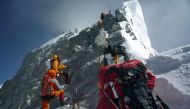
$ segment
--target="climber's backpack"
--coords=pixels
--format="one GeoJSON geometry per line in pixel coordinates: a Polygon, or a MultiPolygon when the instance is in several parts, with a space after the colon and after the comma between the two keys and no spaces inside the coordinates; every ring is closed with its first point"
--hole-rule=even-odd
{"type": "Polygon", "coordinates": [[[51,93],[51,88],[49,83],[50,77],[49,75],[45,74],[41,82],[41,94],[42,100],[49,100],[53,98],[55,97],[49,93],[51,93]]]}
{"type": "MultiPolygon", "coordinates": [[[[125,95],[126,90],[130,89],[133,85],[145,85],[146,81],[146,79],[139,76],[141,74],[138,74],[143,72],[140,72],[138,68],[131,69],[127,71],[125,71],[125,70],[121,68],[119,69],[114,66],[111,67],[106,71],[105,76],[105,83],[110,83],[114,85],[111,87],[114,87],[118,94],[118,96],[122,97],[126,95],[126,93],[125,95]],[[138,83],[142,83],[141,84],[137,84],[137,82],[138,80],[138,83]]],[[[112,93],[111,95],[113,96],[112,93]]]]}
{"type": "MultiPolygon", "coordinates": [[[[137,63],[137,66],[133,68],[133,67],[126,69],[121,67],[119,68],[115,66],[110,67],[105,73],[104,78],[104,89],[106,94],[109,95],[109,96],[116,105],[122,109],[126,109],[125,108],[121,108],[121,106],[119,106],[120,102],[123,98],[124,99],[123,102],[125,102],[125,106],[126,104],[132,109],[161,109],[160,106],[164,108],[162,109],[170,109],[166,106],[162,105],[159,104],[159,108],[157,104],[157,103],[153,97],[151,90],[147,88],[146,83],[148,78],[146,74],[146,68],[143,63],[137,63]]],[[[163,103],[160,99],[159,102],[163,103]]]]}

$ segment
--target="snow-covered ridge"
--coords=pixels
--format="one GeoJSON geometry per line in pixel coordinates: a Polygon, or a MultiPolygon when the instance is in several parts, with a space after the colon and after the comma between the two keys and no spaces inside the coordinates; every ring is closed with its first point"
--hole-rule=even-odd
{"type": "Polygon", "coordinates": [[[72,31],[74,30],[70,31],[69,31],[62,34],[56,37],[45,43],[41,46],[40,47],[40,48],[44,48],[46,46],[51,45],[55,43],[61,38],[65,37],[66,38],[70,38],[75,36],[78,35],[77,32],[78,34],[77,30],[72,31]]]}
{"type": "Polygon", "coordinates": [[[177,48],[172,49],[168,51],[163,52],[160,54],[167,56],[172,56],[172,57],[177,59],[182,60],[183,57],[187,55],[189,55],[190,57],[190,44],[187,44],[189,45],[185,45],[177,48]]]}
{"type": "MultiPolygon", "coordinates": [[[[71,30],[63,33],[54,38],[40,46],[39,48],[42,49],[47,46],[49,46],[56,43],[59,39],[64,38],[69,39],[78,35],[78,33],[79,33],[77,29],[73,30],[71,30]]],[[[36,50],[38,49],[34,49],[33,52],[36,50]]]]}
{"type": "MultiPolygon", "coordinates": [[[[156,53],[156,51],[151,47],[151,43],[147,32],[147,28],[145,23],[141,7],[138,1],[136,0],[132,0],[124,2],[121,8],[122,9],[117,9],[120,11],[119,16],[122,17],[120,16],[124,17],[120,19],[120,22],[117,18],[119,26],[118,28],[115,24],[116,27],[112,26],[114,27],[111,29],[116,29],[121,28],[119,32],[125,40],[122,45],[126,47],[127,51],[132,57],[133,58],[139,59],[144,61],[144,60],[149,58],[150,57],[155,55],[156,53]],[[124,20],[121,20],[122,19],[124,20]]],[[[39,49],[45,48],[45,47],[56,43],[59,39],[64,38],[68,38],[76,36],[79,33],[75,30],[73,31],[67,32],[60,35],[47,42],[38,48],[41,48],[39,49]]],[[[119,37],[115,31],[116,34],[115,35],[113,30],[112,32],[114,33],[110,33],[106,35],[110,37],[105,37],[108,38],[115,37],[119,37]]],[[[104,31],[104,33],[107,33],[107,31],[104,31]]],[[[110,22],[105,22],[108,23],[110,22]]],[[[92,27],[94,27],[93,25],[92,27]]]]}

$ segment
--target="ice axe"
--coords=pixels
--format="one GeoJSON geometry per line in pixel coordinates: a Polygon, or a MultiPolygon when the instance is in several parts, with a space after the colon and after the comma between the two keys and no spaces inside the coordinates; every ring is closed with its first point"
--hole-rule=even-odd
{"type": "Polygon", "coordinates": [[[71,77],[70,75],[69,77],[68,71],[69,69],[68,68],[66,69],[60,70],[58,74],[62,76],[64,76],[64,83],[70,85],[71,77]]]}
{"type": "Polygon", "coordinates": [[[105,56],[105,55],[110,54],[112,55],[110,56],[114,57],[114,60],[115,64],[119,64],[119,57],[122,56],[123,56],[125,61],[129,59],[129,58],[126,52],[126,48],[124,46],[118,45],[112,45],[114,46],[108,45],[104,50],[104,58],[105,56]]]}

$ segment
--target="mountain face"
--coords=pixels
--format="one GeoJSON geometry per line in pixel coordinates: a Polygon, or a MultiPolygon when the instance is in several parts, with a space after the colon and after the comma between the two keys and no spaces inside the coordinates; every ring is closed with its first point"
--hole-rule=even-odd
{"type": "MultiPolygon", "coordinates": [[[[77,29],[64,33],[55,38],[36,49],[28,53],[25,58],[21,67],[16,74],[12,79],[5,82],[0,90],[0,107],[3,109],[40,109],[41,102],[40,95],[40,88],[41,82],[43,75],[47,69],[46,63],[48,62],[50,55],[55,53],[61,56],[64,64],[70,66],[69,74],[72,75],[71,88],[67,91],[66,89],[66,94],[70,95],[72,99],[72,103],[79,103],[80,107],[86,109],[95,109],[97,102],[97,89],[96,85],[97,81],[97,77],[96,76],[98,72],[102,57],[104,48],[109,44],[112,45],[121,45],[125,46],[127,51],[130,55],[130,58],[135,58],[143,60],[147,59],[152,56],[154,56],[156,52],[152,49],[150,41],[148,36],[146,27],[140,5],[137,0],[132,0],[123,3],[123,6],[119,9],[115,11],[115,14],[109,13],[105,13],[104,17],[102,20],[102,26],[98,25],[98,23],[79,32],[77,29]]],[[[56,99],[51,101],[51,109],[58,107],[60,106],[56,99]]]]}
{"type": "Polygon", "coordinates": [[[156,89],[157,93],[169,104],[172,109],[189,109],[190,105],[189,106],[190,98],[190,45],[186,45],[186,46],[181,47],[170,50],[162,53],[158,56],[153,57],[147,60],[147,65],[152,71],[156,73],[158,80],[157,79],[156,89]]]}

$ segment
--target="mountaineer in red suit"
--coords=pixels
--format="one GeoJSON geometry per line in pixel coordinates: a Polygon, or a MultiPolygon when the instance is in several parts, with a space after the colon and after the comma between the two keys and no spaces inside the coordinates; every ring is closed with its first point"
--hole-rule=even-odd
{"type": "Polygon", "coordinates": [[[153,94],[153,89],[155,84],[156,78],[146,67],[140,60],[127,60],[125,59],[123,63],[110,65],[106,64],[105,65],[100,67],[100,70],[98,74],[98,84],[97,84],[99,91],[99,98],[98,103],[96,109],[169,109],[169,107],[165,104],[163,102],[157,95],[153,94]]]}

